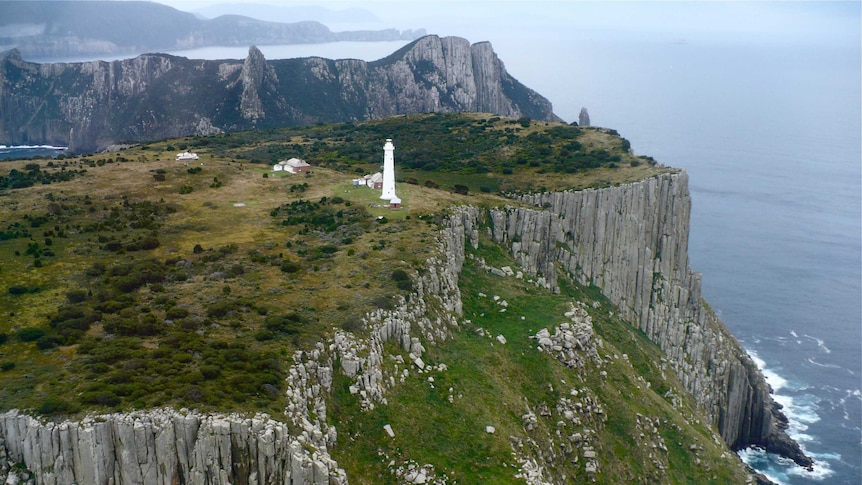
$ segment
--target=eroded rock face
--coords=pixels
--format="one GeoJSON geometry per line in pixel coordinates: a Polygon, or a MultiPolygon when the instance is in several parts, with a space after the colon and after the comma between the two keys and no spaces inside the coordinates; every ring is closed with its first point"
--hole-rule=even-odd
{"type": "Polygon", "coordinates": [[[612,188],[522,196],[522,201],[546,210],[511,207],[491,210],[492,233],[495,240],[508,246],[525,271],[541,279],[550,290],[557,290],[557,272],[569,274],[582,284],[597,286],[619,308],[623,318],[635,324],[662,348],[688,391],[694,396],[706,417],[717,426],[725,442],[734,449],[757,445],[791,458],[801,465],[810,467],[811,461],[786,434],[786,419],[770,395],[771,390],[760,372],[741,346],[717,317],[707,309],[701,297],[701,275],[690,271],[687,252],[691,203],[686,173],[678,172],[612,188]]]}
{"type": "Polygon", "coordinates": [[[17,50],[0,53],[0,138],[13,144],[49,144],[69,147],[74,151],[84,152],[97,150],[118,142],[142,141],[246,129],[304,125],[319,122],[341,122],[380,118],[400,114],[475,111],[515,117],[526,116],[542,120],[557,120],[549,101],[512,78],[487,42],[471,45],[467,40],[454,37],[425,36],[384,59],[373,62],[311,58],[266,61],[257,47],[251,47],[246,60],[226,61],[193,60],[162,54],[147,54],[131,59],[109,62],[39,64],[23,61],[17,50]]]}
{"type": "Polygon", "coordinates": [[[13,410],[0,415],[0,439],[3,467],[0,476],[10,473],[8,463],[23,463],[39,484],[51,485],[78,484],[125,484],[170,485],[179,483],[194,484],[271,484],[288,483],[329,485],[347,483],[344,473],[324,450],[312,450],[290,434],[286,425],[272,420],[264,414],[248,419],[237,415],[204,415],[197,413],[162,409],[126,414],[114,414],[89,417],[79,422],[44,423],[13,410]]]}

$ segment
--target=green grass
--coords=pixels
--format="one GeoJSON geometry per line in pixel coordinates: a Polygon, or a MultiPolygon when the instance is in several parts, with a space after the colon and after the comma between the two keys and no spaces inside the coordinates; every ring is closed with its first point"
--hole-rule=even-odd
{"type": "MultiPolygon", "coordinates": [[[[677,382],[664,380],[656,364],[661,354],[639,331],[607,313],[612,308],[596,290],[569,283],[560,295],[547,292],[521,280],[496,277],[477,268],[469,259],[460,277],[465,319],[462,329],[444,344],[430,347],[423,358],[427,364],[446,364],[447,370],[418,374],[411,365],[408,380],[387,393],[388,405],[361,412],[356,397],[348,393],[349,378],[339,377],[332,400],[330,419],[339,429],[339,445],[334,455],[356,483],[397,483],[389,471],[389,461],[433,464],[438,475],[444,474],[454,483],[523,483],[514,476],[517,469],[510,438],[535,439],[543,451],[548,447],[560,456],[567,456],[555,431],[560,418],[554,404],[574,389],[600,403],[609,419],[581,415],[583,427],[566,428],[566,434],[587,428],[599,431],[592,443],[601,463],[597,483],[641,482],[684,483],[739,483],[743,475],[738,465],[720,458],[724,448],[713,444],[711,431],[685,421],[655,389],[680,388],[677,382]],[[563,315],[572,300],[588,302],[595,330],[605,344],[599,351],[606,362],[600,366],[592,364],[583,369],[569,369],[535,347],[534,333],[567,320],[563,315]],[[659,433],[640,439],[636,430],[637,413],[661,421],[659,433]],[[526,432],[520,419],[529,406],[536,413],[545,405],[551,412],[551,417],[540,417],[536,431],[526,432]],[[704,446],[699,467],[688,447],[696,441],[704,446]],[[657,452],[648,446],[662,436],[669,452],[657,452]],[[673,470],[670,476],[658,471],[653,463],[656,459],[673,470]],[[390,439],[383,431],[384,424],[391,424],[396,436],[390,439]],[[509,303],[505,313],[493,295],[509,303]],[[484,433],[487,424],[497,428],[494,434],[484,433]],[[507,344],[498,343],[496,335],[504,335],[507,344]],[[448,402],[449,388],[453,388],[454,402],[448,402]],[[600,307],[592,309],[592,301],[598,301],[600,307]]],[[[567,458],[556,461],[553,472],[560,480],[572,482],[588,481],[581,458],[579,466],[567,458]]],[[[499,264],[515,265],[494,245],[484,240],[476,255],[499,264]]],[[[398,348],[388,346],[390,354],[403,354],[398,348]]],[[[691,403],[686,401],[687,412],[692,413],[691,403]]]]}

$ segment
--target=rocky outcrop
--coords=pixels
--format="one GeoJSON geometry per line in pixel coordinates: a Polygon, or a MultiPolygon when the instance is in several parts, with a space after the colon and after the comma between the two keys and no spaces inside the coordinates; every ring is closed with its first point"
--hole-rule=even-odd
{"type": "Polygon", "coordinates": [[[277,78],[271,67],[267,66],[263,54],[255,46],[249,48],[249,53],[243,64],[241,72],[242,88],[242,92],[240,100],[240,108],[242,117],[251,120],[256,120],[265,118],[266,114],[263,108],[259,93],[262,89],[264,80],[271,83],[277,83],[277,78]]]}
{"type": "Polygon", "coordinates": [[[706,306],[701,297],[701,276],[690,269],[687,252],[691,203],[686,173],[678,172],[612,188],[526,195],[520,201],[538,208],[511,207],[491,210],[492,233],[495,240],[508,246],[516,259],[528,273],[540,278],[549,289],[557,290],[557,276],[563,272],[585,285],[596,285],[619,308],[622,317],[636,325],[665,352],[687,390],[694,396],[706,417],[717,426],[725,442],[733,449],[758,446],[791,458],[801,465],[810,466],[812,462],[786,433],[786,419],[770,395],[771,390],[760,372],[741,346],[720,321],[706,306]]]}
{"type": "Polygon", "coordinates": [[[0,140],[10,144],[46,144],[68,147],[77,152],[95,151],[119,142],[142,141],[256,128],[271,128],[325,122],[355,121],[412,113],[477,111],[515,117],[526,116],[537,119],[556,120],[550,102],[511,77],[488,43],[470,44],[467,40],[451,37],[426,36],[381,60],[372,62],[310,58],[267,61],[255,46],[244,61],[214,61],[194,60],[162,54],[147,54],[131,59],[109,62],[38,64],[24,61],[17,49],[0,54],[0,140]]]}
{"type": "Polygon", "coordinates": [[[589,127],[590,125],[590,119],[589,114],[586,108],[581,108],[580,112],[579,113],[579,120],[578,122],[579,126],[585,127],[589,127]]]}
{"type": "Polygon", "coordinates": [[[99,485],[116,484],[150,484],[154,485],[189,484],[303,484],[330,485],[347,483],[344,474],[324,450],[314,450],[292,435],[285,424],[274,421],[264,414],[249,418],[234,415],[209,415],[165,409],[125,414],[114,414],[89,417],[79,422],[44,423],[13,410],[0,415],[0,474],[19,478],[35,478],[37,483],[46,485],[83,484],[99,485]],[[10,471],[9,464],[16,464],[10,471]]]}

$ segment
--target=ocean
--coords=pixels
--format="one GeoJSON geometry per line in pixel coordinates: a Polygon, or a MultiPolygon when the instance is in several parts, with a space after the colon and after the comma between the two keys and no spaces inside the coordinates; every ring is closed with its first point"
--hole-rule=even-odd
{"type": "Polygon", "coordinates": [[[595,124],[613,127],[630,140],[635,151],[688,171],[693,203],[690,243],[691,267],[703,274],[703,294],[728,327],[760,365],[790,421],[790,433],[817,462],[813,473],[756,450],[743,452],[744,460],[780,484],[859,484],[862,480],[860,433],[862,429],[862,321],[860,180],[862,117],[860,46],[711,45],[667,43],[637,44],[595,45],[575,63],[590,73],[593,96],[581,94],[595,124]],[[588,67],[608,65],[609,59],[626,65],[630,76],[588,67]]]}
{"type": "MultiPolygon", "coordinates": [[[[381,14],[381,25],[364,28],[428,28],[428,32],[465,37],[475,42],[489,39],[511,75],[551,100],[559,117],[575,122],[582,106],[588,108],[593,125],[614,128],[630,141],[635,152],[688,171],[693,203],[689,252],[693,270],[703,273],[703,295],[763,370],[790,421],[790,433],[816,461],[813,473],[757,450],[741,451],[743,459],[781,485],[862,483],[862,196],[862,41],[858,3],[814,4],[745,2],[624,4],[503,2],[492,11],[477,2],[461,16],[443,8],[399,26],[381,14]],[[668,29],[625,30],[623,24],[655,26],[663,18],[691,20],[668,29]],[[750,23],[729,33],[721,27],[739,17],[750,23]],[[524,10],[515,19],[505,17],[503,11],[516,5],[524,10]],[[836,27],[850,24],[850,33],[842,36],[836,27]]],[[[266,58],[316,56],[378,60],[404,44],[350,43],[265,48],[266,58]]],[[[175,53],[213,59],[245,57],[248,48],[218,48],[175,53]]]]}
{"type": "Polygon", "coordinates": [[[64,153],[68,147],[58,147],[47,145],[32,146],[30,145],[15,145],[9,146],[0,144],[0,160],[27,158],[38,157],[44,157],[53,158],[60,154],[64,153]]]}

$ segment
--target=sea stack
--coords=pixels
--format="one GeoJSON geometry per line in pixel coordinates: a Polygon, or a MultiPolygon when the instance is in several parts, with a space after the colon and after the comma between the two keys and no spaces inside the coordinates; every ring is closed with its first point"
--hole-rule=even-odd
{"type": "Polygon", "coordinates": [[[397,197],[395,191],[394,160],[394,152],[395,148],[391,139],[386,139],[386,142],[384,146],[383,182],[381,199],[390,200],[397,197]]]}
{"type": "Polygon", "coordinates": [[[587,109],[584,107],[582,107],[579,114],[579,122],[578,122],[580,126],[589,127],[590,125],[590,118],[587,109]]]}

